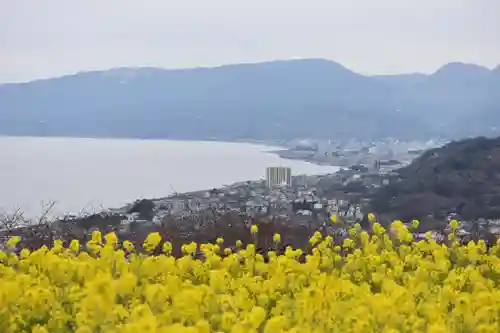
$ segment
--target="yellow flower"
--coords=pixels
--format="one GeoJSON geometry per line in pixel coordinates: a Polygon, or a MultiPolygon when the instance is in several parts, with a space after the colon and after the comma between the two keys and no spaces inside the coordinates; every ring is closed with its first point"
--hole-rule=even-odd
{"type": "Polygon", "coordinates": [[[33,326],[32,333],[49,333],[49,332],[45,327],[40,325],[36,325],[34,328],[33,326]]]}
{"type": "Polygon", "coordinates": [[[344,248],[350,248],[352,247],[354,243],[352,239],[350,239],[348,238],[344,240],[343,244],[344,248]]]}
{"type": "Polygon", "coordinates": [[[23,259],[27,259],[30,255],[31,254],[29,249],[22,249],[20,255],[21,253],[21,258],[23,259]]]}
{"type": "Polygon", "coordinates": [[[419,220],[414,219],[414,221],[413,219],[411,223],[412,227],[412,228],[416,229],[418,228],[420,224],[419,220]]]}
{"type": "Polygon", "coordinates": [[[252,308],[252,309],[249,315],[250,315],[250,320],[251,326],[255,329],[259,327],[262,324],[266,317],[266,313],[264,309],[261,307],[256,307],[252,308]]]}
{"type": "Polygon", "coordinates": [[[78,328],[75,332],[76,333],[93,333],[93,331],[90,327],[86,326],[82,326],[78,328]]]}
{"type": "Polygon", "coordinates": [[[330,217],[331,221],[335,224],[337,223],[337,215],[331,215],[330,217]]]}
{"type": "Polygon", "coordinates": [[[287,326],[288,322],[286,317],[284,316],[277,316],[272,318],[266,323],[266,325],[264,331],[264,333],[268,333],[281,332],[287,326]]]}
{"type": "Polygon", "coordinates": [[[173,248],[172,243],[167,241],[168,242],[164,242],[163,247],[163,252],[168,255],[170,255],[172,252],[173,248]]]}
{"type": "Polygon", "coordinates": [[[315,245],[322,240],[322,236],[320,232],[316,231],[313,236],[309,239],[309,243],[312,245],[315,245]]]}
{"type": "Polygon", "coordinates": [[[378,235],[382,234],[386,231],[385,230],[379,223],[374,223],[372,227],[373,232],[378,235]]]}
{"type": "Polygon", "coordinates": [[[71,240],[69,247],[72,251],[76,253],[80,251],[80,244],[78,240],[76,239],[72,239],[74,240],[71,240]]]}
{"type": "Polygon", "coordinates": [[[118,238],[116,234],[113,232],[111,232],[107,234],[106,233],[105,238],[106,244],[113,246],[116,246],[118,242],[118,238]]]}
{"type": "Polygon", "coordinates": [[[18,245],[21,240],[22,239],[18,236],[11,236],[7,242],[6,241],[6,246],[7,248],[12,250],[13,249],[18,245]]]}
{"type": "Polygon", "coordinates": [[[250,230],[252,234],[257,234],[258,232],[258,226],[256,225],[252,225],[250,230]]]}
{"type": "Polygon", "coordinates": [[[227,331],[231,329],[237,321],[237,318],[235,314],[231,312],[224,312],[221,319],[221,328],[227,331]]]}
{"type": "Polygon", "coordinates": [[[457,230],[459,226],[459,222],[455,219],[454,219],[450,221],[450,226],[453,230],[457,230]]]}
{"type": "Polygon", "coordinates": [[[127,240],[123,242],[123,248],[127,250],[128,252],[132,252],[134,250],[134,246],[133,243],[127,240]]]}
{"type": "Polygon", "coordinates": [[[281,235],[279,233],[275,233],[273,236],[273,242],[276,243],[280,243],[281,241],[281,235]]]}
{"type": "Polygon", "coordinates": [[[55,241],[54,239],[53,245],[53,249],[57,250],[61,250],[63,247],[63,241],[60,239],[56,239],[55,241]]]}
{"type": "Polygon", "coordinates": [[[92,241],[96,244],[101,244],[102,242],[102,235],[100,231],[93,231],[92,234],[92,241]]]}
{"type": "Polygon", "coordinates": [[[149,252],[153,251],[158,246],[162,239],[161,234],[160,236],[159,232],[155,232],[148,234],[148,235],[146,239],[143,244],[144,249],[149,252]]]}
{"type": "Polygon", "coordinates": [[[205,319],[201,319],[197,321],[195,325],[198,330],[198,333],[209,333],[211,332],[211,328],[209,322],[208,323],[205,319]]]}
{"type": "Polygon", "coordinates": [[[374,214],[373,213],[369,213],[368,216],[369,221],[373,223],[377,222],[376,221],[376,218],[374,214]]]}

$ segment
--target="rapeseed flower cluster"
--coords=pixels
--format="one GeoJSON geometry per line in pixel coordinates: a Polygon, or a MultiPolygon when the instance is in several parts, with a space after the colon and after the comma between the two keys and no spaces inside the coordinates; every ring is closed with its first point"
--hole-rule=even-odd
{"type": "MultiPolygon", "coordinates": [[[[439,244],[430,237],[418,242],[413,240],[411,230],[398,220],[386,229],[374,221],[370,235],[357,224],[350,232],[350,237],[339,244],[318,232],[312,236],[307,250],[288,248],[282,253],[271,251],[264,254],[258,253],[254,244],[225,247],[222,237],[213,244],[186,244],[182,246],[183,257],[172,257],[172,244],[164,241],[158,233],[149,234],[140,252],[128,241],[121,243],[113,233],[103,236],[96,231],[83,252],[77,239],[65,246],[57,240],[51,248],[43,247],[32,252],[27,249],[14,252],[21,239],[15,236],[6,242],[6,249],[0,252],[0,332],[61,333],[66,332],[89,333],[206,333],[211,332],[258,333],[381,332],[387,333],[406,332],[470,332],[483,333],[500,331],[500,241],[488,249],[483,241],[461,245],[451,237],[447,244],[439,244]]],[[[272,238],[275,243],[281,242],[281,236],[277,234],[272,238]]],[[[252,233],[257,237],[258,226],[252,226],[252,233]]],[[[418,221],[413,221],[410,226],[418,228],[418,221]]],[[[451,230],[456,229],[456,222],[451,222],[451,230]]]]}

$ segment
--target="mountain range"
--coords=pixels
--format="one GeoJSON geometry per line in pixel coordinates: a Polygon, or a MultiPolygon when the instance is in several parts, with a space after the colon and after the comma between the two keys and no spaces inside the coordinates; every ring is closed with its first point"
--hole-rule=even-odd
{"type": "Polygon", "coordinates": [[[433,74],[414,74],[366,76],[354,72],[335,62],[321,59],[305,59],[248,64],[227,65],[219,67],[169,70],[157,68],[120,68],[103,71],[84,72],[61,77],[28,82],[0,85],[0,135],[36,135],[69,136],[236,140],[240,139],[287,140],[303,137],[321,139],[338,139],[342,138],[373,139],[392,137],[404,139],[426,139],[437,135],[454,138],[478,135],[488,136],[496,134],[496,128],[500,128],[500,66],[492,70],[472,64],[452,63],[445,65],[433,74]]]}

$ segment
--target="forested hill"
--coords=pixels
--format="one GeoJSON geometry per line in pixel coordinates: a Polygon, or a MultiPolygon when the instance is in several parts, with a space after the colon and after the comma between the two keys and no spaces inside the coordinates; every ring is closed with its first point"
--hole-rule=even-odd
{"type": "Polygon", "coordinates": [[[443,218],[450,212],[457,212],[463,219],[488,218],[500,218],[500,138],[489,139],[482,137],[449,143],[441,148],[429,150],[407,167],[399,170],[400,181],[391,184],[381,189],[374,198],[372,205],[374,210],[383,215],[393,218],[409,220],[414,218],[425,219],[429,214],[436,218],[443,218]]]}

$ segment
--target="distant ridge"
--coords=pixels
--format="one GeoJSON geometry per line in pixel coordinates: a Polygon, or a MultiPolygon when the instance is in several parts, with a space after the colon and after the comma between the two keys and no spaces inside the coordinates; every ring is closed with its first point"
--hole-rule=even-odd
{"type": "Polygon", "coordinates": [[[287,140],[301,137],[333,139],[340,138],[373,139],[390,136],[405,138],[427,138],[434,135],[461,137],[465,135],[493,135],[491,128],[500,125],[500,82],[497,68],[493,70],[480,66],[455,62],[443,66],[433,74],[361,75],[336,62],[322,59],[298,59],[186,69],[163,69],[151,67],[129,68],[125,67],[102,71],[82,72],[57,78],[37,80],[31,82],[0,85],[0,135],[40,135],[188,139],[209,139],[232,140],[247,138],[262,140],[271,139],[287,140]]]}
{"type": "Polygon", "coordinates": [[[447,72],[467,68],[485,72],[500,71],[500,64],[493,69],[470,63],[456,62],[452,62],[445,64],[437,69],[434,73],[428,74],[416,72],[406,73],[384,74],[376,74],[370,75],[358,73],[337,62],[320,58],[306,58],[302,59],[274,60],[259,62],[250,62],[209,66],[184,67],[178,68],[173,68],[149,66],[128,66],[114,67],[107,69],[91,70],[87,70],[51,77],[29,80],[21,82],[8,82],[0,83],[0,85],[4,84],[23,84],[56,79],[92,74],[118,74],[116,75],[138,72],[144,74],[163,71],[166,72],[174,72],[209,71],[222,69],[243,68],[254,68],[259,67],[263,68],[277,66],[287,66],[291,64],[299,64],[299,66],[307,66],[311,65],[310,69],[314,66],[319,69],[323,69],[327,67],[334,68],[338,70],[352,73],[366,77],[385,77],[426,76],[435,75],[441,72],[447,72]]]}

